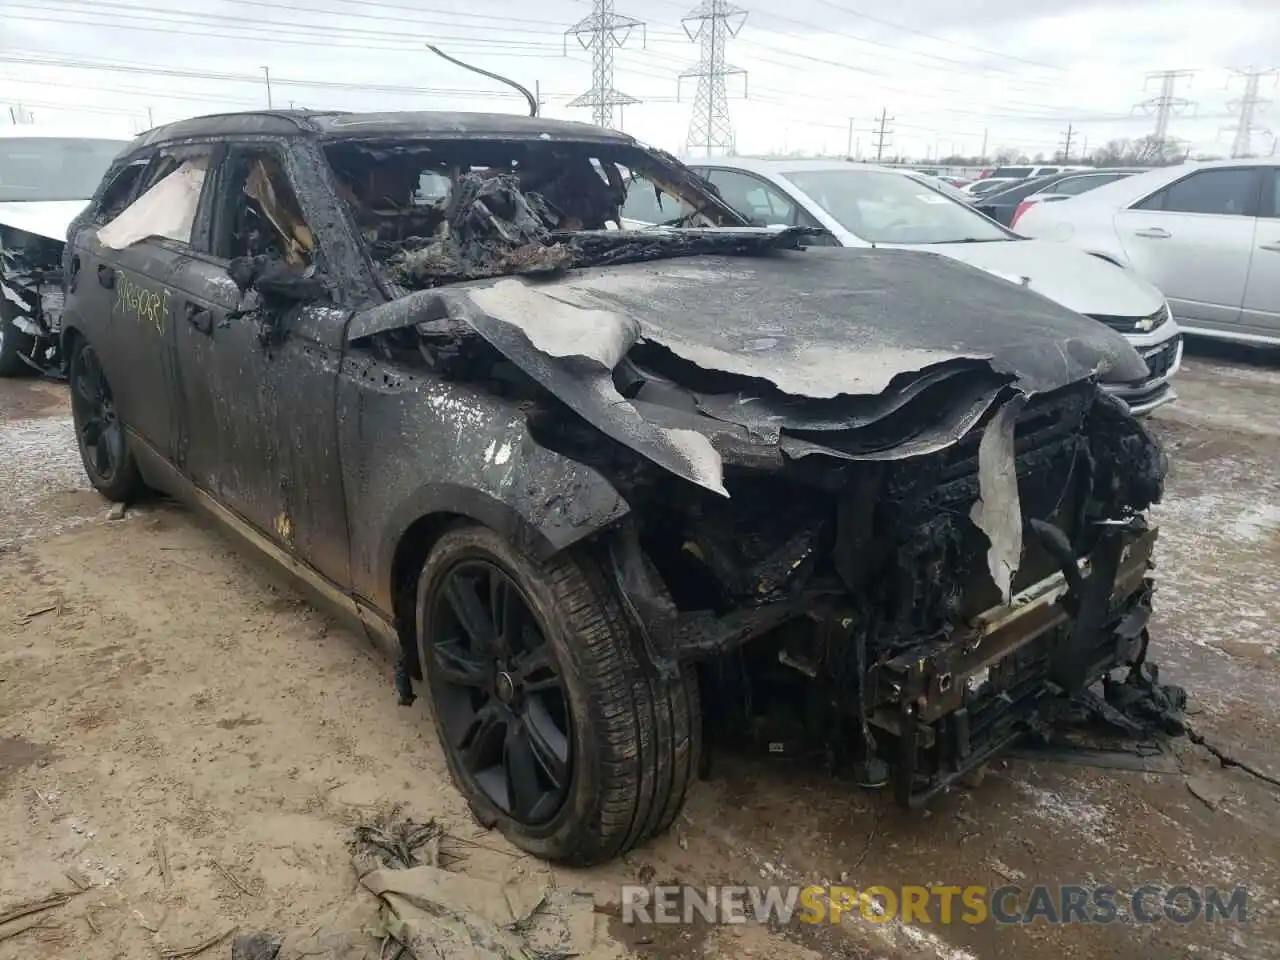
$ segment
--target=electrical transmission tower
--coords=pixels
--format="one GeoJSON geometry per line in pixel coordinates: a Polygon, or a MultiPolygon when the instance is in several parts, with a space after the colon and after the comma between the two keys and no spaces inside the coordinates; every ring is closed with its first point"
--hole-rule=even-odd
{"type": "Polygon", "coordinates": [[[1169,140],[1168,130],[1171,117],[1196,106],[1193,102],[1174,95],[1177,81],[1183,78],[1190,78],[1195,72],[1188,70],[1175,70],[1147,74],[1147,86],[1153,80],[1159,80],[1161,85],[1160,94],[1139,104],[1135,105],[1135,109],[1142,109],[1149,114],[1154,113],[1157,122],[1152,137],[1157,141],[1162,143],[1169,140]]]}
{"type": "Polygon", "coordinates": [[[1069,123],[1068,127],[1065,131],[1061,153],[1064,162],[1070,161],[1074,132],[1073,124],[1069,123]]]}
{"type": "Polygon", "coordinates": [[[895,118],[887,116],[887,108],[883,110],[878,120],[874,140],[876,148],[876,156],[877,162],[882,160],[885,147],[889,145],[892,131],[888,126],[895,118]]]}
{"type": "Polygon", "coordinates": [[[1233,71],[1233,74],[1245,77],[1245,93],[1240,99],[1228,103],[1228,108],[1239,109],[1237,124],[1231,128],[1235,134],[1231,150],[1231,157],[1236,158],[1252,155],[1252,136],[1255,131],[1270,132],[1257,126],[1256,118],[1257,110],[1270,102],[1259,96],[1260,81],[1267,76],[1277,76],[1280,72],[1276,67],[1266,70],[1233,71]]]}
{"type": "Polygon", "coordinates": [[[614,86],[614,51],[626,42],[632,29],[638,27],[644,30],[644,22],[614,12],[614,0],[593,0],[592,13],[564,32],[566,54],[568,37],[574,35],[584,49],[592,51],[593,79],[591,89],[570,101],[568,107],[592,107],[592,119],[597,126],[613,128],[613,107],[640,103],[638,99],[619,92],[614,86]]]}
{"type": "Polygon", "coordinates": [[[727,77],[740,75],[743,79],[743,96],[746,97],[746,71],[726,64],[725,51],[727,40],[738,35],[748,13],[727,0],[702,0],[699,6],[681,20],[688,38],[701,46],[697,65],[680,74],[679,81],[696,78],[697,86],[686,144],[687,152],[702,147],[708,157],[717,151],[732,153],[735,147],[734,134],[728,108],[727,77]]]}

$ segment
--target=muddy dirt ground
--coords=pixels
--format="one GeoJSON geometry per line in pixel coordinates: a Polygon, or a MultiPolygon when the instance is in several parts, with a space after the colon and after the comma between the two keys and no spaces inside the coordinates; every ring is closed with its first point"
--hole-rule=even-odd
{"type": "MultiPolygon", "coordinates": [[[[62,890],[72,895],[33,928],[10,938],[0,925],[0,960],[154,958],[235,929],[287,932],[368,921],[373,908],[354,884],[345,846],[352,824],[391,805],[446,823],[453,869],[491,878],[544,875],[616,905],[619,885],[634,882],[920,884],[1111,884],[1127,892],[1145,883],[1249,888],[1249,922],[1005,927],[846,922],[837,927],[627,927],[600,912],[596,957],[888,958],[1272,958],[1280,956],[1280,790],[1181,740],[1169,772],[1143,773],[1021,758],[995,765],[978,787],[951,792],[922,814],[902,814],[889,801],[800,763],[750,755],[718,757],[711,779],[695,787],[685,816],[670,834],[608,867],[590,871],[550,870],[472,823],[452,786],[423,701],[398,707],[389,666],[189,512],[163,503],[141,507],[117,522],[86,484],[76,456],[63,386],[35,381],[0,382],[0,909],[62,890]]],[[[1166,502],[1161,506],[1160,591],[1153,658],[1191,693],[1192,722],[1210,741],[1275,777],[1280,770],[1280,359],[1216,349],[1196,353],[1180,379],[1181,402],[1157,416],[1174,465],[1166,502]]],[[[225,941],[199,955],[226,958],[225,941]]]]}

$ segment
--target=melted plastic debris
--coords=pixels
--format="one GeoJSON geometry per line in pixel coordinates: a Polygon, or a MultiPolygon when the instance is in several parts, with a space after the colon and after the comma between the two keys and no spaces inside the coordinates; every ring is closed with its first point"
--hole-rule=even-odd
{"type": "Polygon", "coordinates": [[[556,215],[539,195],[522,193],[517,176],[506,174],[486,177],[471,172],[455,179],[444,221],[433,239],[410,238],[387,263],[394,281],[408,287],[427,287],[458,280],[513,274],[553,273],[572,265],[573,253],[567,246],[553,241],[547,221],[556,215]]]}

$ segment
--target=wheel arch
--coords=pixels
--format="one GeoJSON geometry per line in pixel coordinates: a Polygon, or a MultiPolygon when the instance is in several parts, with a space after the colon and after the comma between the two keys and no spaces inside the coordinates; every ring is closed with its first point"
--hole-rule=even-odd
{"type": "Polygon", "coordinates": [[[545,562],[563,551],[613,525],[630,511],[628,506],[607,483],[575,492],[575,510],[562,512],[553,508],[562,488],[556,484],[540,488],[547,492],[536,498],[527,495],[513,504],[481,490],[453,484],[433,484],[422,488],[396,511],[384,539],[378,566],[385,574],[377,578],[386,593],[375,600],[391,612],[404,654],[408,655],[415,677],[420,674],[414,639],[418,574],[435,544],[446,531],[459,524],[475,524],[488,527],[540,562],[545,562]]]}

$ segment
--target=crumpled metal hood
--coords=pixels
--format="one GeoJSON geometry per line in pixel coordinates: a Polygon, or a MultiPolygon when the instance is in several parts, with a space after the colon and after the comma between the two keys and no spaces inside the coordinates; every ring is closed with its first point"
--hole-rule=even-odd
{"type": "Polygon", "coordinates": [[[506,277],[423,290],[353,317],[347,339],[355,341],[393,329],[461,321],[596,429],[672,473],[724,496],[723,459],[747,451],[749,460],[818,455],[854,460],[901,460],[945,449],[970,433],[995,409],[1093,378],[1138,381],[1147,375],[1145,363],[1121,335],[1035,294],[943,257],[903,250],[813,250],[760,257],[698,257],[571,271],[553,280],[506,277]],[[656,371],[639,364],[640,378],[667,377],[682,385],[696,413],[623,397],[615,375],[624,361],[654,350],[675,361],[656,371]]]}
{"type": "Polygon", "coordinates": [[[768,380],[784,393],[814,398],[881,394],[895,376],[958,360],[986,361],[998,372],[1008,374],[1024,393],[1044,393],[1095,375],[1107,382],[1138,382],[1149,376],[1145,362],[1121,335],[1046,298],[939,255],[904,250],[832,250],[811,248],[803,253],[761,258],[703,258],[578,271],[535,288],[546,296],[585,307],[614,310],[636,320],[643,338],[660,344],[702,368],[768,380]]]}

